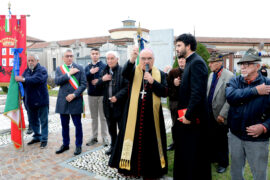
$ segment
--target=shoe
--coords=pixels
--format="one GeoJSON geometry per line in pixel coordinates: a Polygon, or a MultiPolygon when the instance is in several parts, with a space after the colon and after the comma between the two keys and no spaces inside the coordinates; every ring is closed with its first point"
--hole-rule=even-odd
{"type": "Polygon", "coordinates": [[[27,132],[25,133],[29,135],[33,133],[33,130],[30,128],[28,128],[27,132]]]}
{"type": "Polygon", "coordinates": [[[65,151],[69,150],[69,146],[66,146],[62,145],[59,150],[54,153],[58,154],[63,153],[65,151]]]}
{"type": "Polygon", "coordinates": [[[106,148],[109,144],[109,140],[107,138],[103,138],[103,143],[106,148]]]}
{"type": "Polygon", "coordinates": [[[91,146],[97,144],[95,143],[99,143],[98,142],[97,138],[92,138],[94,139],[90,139],[86,144],[86,146],[91,146]]]}
{"type": "Polygon", "coordinates": [[[27,145],[31,145],[39,142],[41,141],[37,139],[32,139],[31,141],[27,143],[27,145]]]}
{"type": "Polygon", "coordinates": [[[172,144],[167,147],[167,151],[171,151],[175,149],[175,148],[174,144],[172,144]]]}
{"type": "Polygon", "coordinates": [[[217,173],[224,173],[226,170],[226,168],[221,166],[218,166],[217,169],[217,173]]]}
{"type": "Polygon", "coordinates": [[[41,142],[40,148],[43,149],[47,146],[47,141],[42,141],[44,142],[41,142]]]}
{"type": "Polygon", "coordinates": [[[74,154],[74,155],[78,155],[81,154],[81,147],[76,147],[74,154]]]}
{"type": "Polygon", "coordinates": [[[112,153],[112,147],[111,147],[104,153],[107,155],[111,155],[112,153]]]}

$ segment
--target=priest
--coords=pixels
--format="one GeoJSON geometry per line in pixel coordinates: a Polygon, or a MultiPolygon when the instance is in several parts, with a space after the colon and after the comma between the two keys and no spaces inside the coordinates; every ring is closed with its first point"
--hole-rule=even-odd
{"type": "Polygon", "coordinates": [[[166,174],[168,165],[166,151],[166,136],[164,120],[161,103],[161,97],[167,97],[167,83],[165,74],[154,66],[154,53],[149,49],[145,49],[140,52],[140,59],[138,67],[135,65],[135,61],[138,55],[138,49],[136,46],[131,53],[131,59],[127,61],[123,69],[123,77],[129,81],[129,95],[123,117],[122,124],[116,144],[109,162],[110,166],[118,169],[118,172],[127,176],[140,177],[147,179],[154,179],[159,178],[166,174]]]}

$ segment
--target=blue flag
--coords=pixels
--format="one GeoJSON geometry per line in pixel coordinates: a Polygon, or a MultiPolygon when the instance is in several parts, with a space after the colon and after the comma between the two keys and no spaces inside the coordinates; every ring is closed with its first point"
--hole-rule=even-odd
{"type": "MultiPolygon", "coordinates": [[[[12,48],[12,50],[11,50],[14,55],[14,63],[13,67],[14,73],[15,76],[19,76],[20,74],[20,61],[19,54],[22,53],[23,49],[24,48],[12,48]]],[[[21,82],[19,82],[19,88],[21,96],[22,97],[24,97],[24,91],[23,86],[21,82]]]]}

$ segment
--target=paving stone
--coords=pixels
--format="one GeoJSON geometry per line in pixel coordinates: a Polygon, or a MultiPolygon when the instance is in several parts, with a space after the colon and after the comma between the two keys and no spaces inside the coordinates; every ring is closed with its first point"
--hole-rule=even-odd
{"type": "MultiPolygon", "coordinates": [[[[82,153],[83,155],[75,157],[73,154],[75,149],[75,129],[73,123],[70,123],[70,150],[58,155],[54,152],[62,145],[61,124],[59,114],[50,113],[49,118],[49,133],[48,144],[45,149],[40,149],[40,144],[39,143],[29,146],[25,144],[32,139],[32,135],[28,135],[24,131],[24,150],[15,150],[10,138],[10,132],[2,132],[0,127],[0,157],[6,157],[4,158],[0,158],[0,179],[41,179],[92,179],[103,180],[110,179],[107,177],[114,177],[110,174],[117,174],[116,179],[127,179],[124,177],[118,176],[116,170],[112,169],[107,166],[108,158],[104,153],[107,147],[103,147],[99,144],[90,147],[85,145],[86,141],[90,138],[91,126],[91,118],[82,119],[84,133],[83,140],[82,153]],[[100,161],[91,166],[86,163],[90,160],[86,158],[92,157],[93,153],[98,154],[94,160],[100,161]],[[78,169],[76,166],[69,165],[72,161],[74,163],[78,162],[82,163],[78,169]],[[86,169],[92,167],[95,171],[92,173],[86,169]]],[[[164,116],[166,117],[170,116],[165,108],[164,116]]],[[[7,120],[7,125],[10,126],[10,119],[7,120]]],[[[167,127],[170,123],[165,122],[168,130],[171,128],[167,127]]],[[[5,118],[1,113],[0,115],[0,119],[5,118]]],[[[103,142],[102,141],[99,135],[99,142],[103,142]]],[[[25,112],[26,120],[27,118],[27,113],[25,112]]]]}

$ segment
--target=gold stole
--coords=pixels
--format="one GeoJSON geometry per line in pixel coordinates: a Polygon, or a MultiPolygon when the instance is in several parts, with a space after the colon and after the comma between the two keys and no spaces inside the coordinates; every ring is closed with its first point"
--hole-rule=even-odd
{"type": "MultiPolygon", "coordinates": [[[[135,132],[137,118],[138,104],[138,100],[140,92],[141,85],[143,77],[143,72],[139,65],[137,66],[135,70],[132,87],[131,96],[129,106],[128,116],[125,133],[124,140],[121,157],[119,165],[119,168],[129,170],[131,169],[131,157],[132,153],[134,136],[135,132]]],[[[153,93],[152,92],[153,98],[153,110],[156,134],[158,144],[158,148],[160,157],[161,167],[164,168],[165,166],[165,161],[162,147],[160,131],[159,114],[160,106],[161,102],[160,97],[157,96],[153,93]]],[[[160,83],[161,81],[161,76],[160,72],[156,67],[152,67],[152,75],[155,80],[160,83]]]]}

